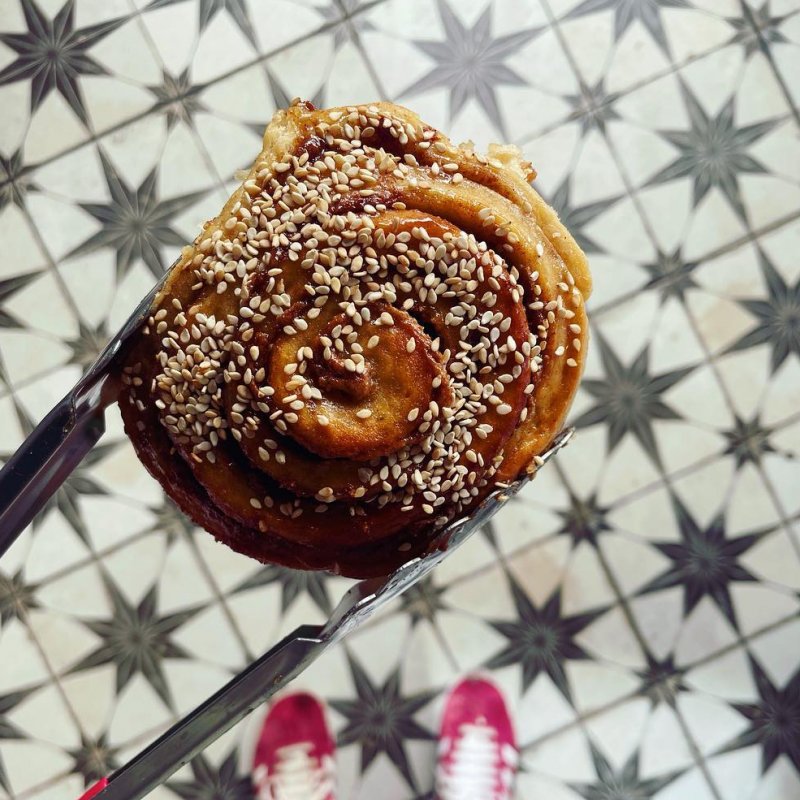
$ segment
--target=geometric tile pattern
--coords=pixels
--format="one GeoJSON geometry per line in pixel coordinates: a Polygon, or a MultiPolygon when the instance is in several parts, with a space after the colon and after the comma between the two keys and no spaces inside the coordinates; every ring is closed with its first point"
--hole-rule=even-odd
{"type": "MultiPolygon", "coordinates": [[[[518,797],[773,800],[800,796],[800,92],[800,2],[781,0],[269,0],[4,0],[0,34],[0,225],[6,257],[0,263],[0,457],[5,458],[71,385],[200,223],[216,211],[255,151],[266,119],[296,94],[330,105],[386,98],[408,104],[459,139],[515,141],[539,170],[538,185],[589,253],[594,272],[593,339],[584,382],[573,411],[576,441],[488,526],[425,581],[312,666],[296,683],[326,697],[340,744],[340,794],[351,798],[423,798],[431,792],[436,729],[444,690],[466,670],[489,670],[510,697],[523,750],[518,797]]],[[[349,583],[345,580],[260,566],[216,544],[175,511],[137,462],[112,409],[106,434],[0,565],[0,800],[75,799],[86,784],[126,760],[296,624],[322,620],[349,583]]],[[[152,794],[159,798],[251,798],[247,769],[263,710],[242,723],[152,794]]]]}

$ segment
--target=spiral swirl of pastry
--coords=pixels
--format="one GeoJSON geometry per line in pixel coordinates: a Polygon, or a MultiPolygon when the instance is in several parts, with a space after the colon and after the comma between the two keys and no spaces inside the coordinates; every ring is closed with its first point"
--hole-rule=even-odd
{"type": "Polygon", "coordinates": [[[485,158],[466,146],[457,147],[406,109],[384,103],[320,111],[298,101],[277,114],[266,130],[263,150],[241,186],[175,266],[124,369],[121,402],[126,427],[143,461],[186,513],[232,547],[264,560],[359,575],[384,573],[392,562],[424,550],[439,527],[470,509],[493,487],[536,467],[536,458],[557,432],[578,382],[586,333],[584,302],[590,288],[584,256],[552,211],[529,185],[534,173],[512,147],[493,147],[485,158]]]}

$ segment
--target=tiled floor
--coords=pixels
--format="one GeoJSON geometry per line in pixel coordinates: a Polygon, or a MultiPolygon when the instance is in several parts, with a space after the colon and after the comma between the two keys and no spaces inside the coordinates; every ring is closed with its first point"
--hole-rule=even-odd
{"type": "MultiPolygon", "coordinates": [[[[573,419],[580,432],[573,445],[486,529],[418,588],[311,668],[297,681],[329,699],[339,741],[342,798],[422,798],[430,791],[434,742],[443,689],[466,670],[490,670],[510,698],[524,752],[517,796],[530,800],[653,798],[661,800],[789,800],[800,797],[800,117],[800,3],[796,0],[71,0],[0,0],[0,237],[0,452],[7,455],[70,385],[203,220],[215,211],[256,149],[265,120],[295,94],[329,105],[386,97],[411,105],[432,123],[481,145],[500,138],[516,141],[540,171],[540,186],[590,254],[596,281],[593,348],[573,419]]],[[[0,799],[72,800],[97,776],[114,768],[296,624],[323,619],[348,582],[264,568],[221,547],[175,512],[137,462],[112,412],[108,433],[3,561],[0,577],[0,799]]],[[[247,765],[261,714],[257,712],[156,793],[159,798],[248,799],[247,765]]]]}

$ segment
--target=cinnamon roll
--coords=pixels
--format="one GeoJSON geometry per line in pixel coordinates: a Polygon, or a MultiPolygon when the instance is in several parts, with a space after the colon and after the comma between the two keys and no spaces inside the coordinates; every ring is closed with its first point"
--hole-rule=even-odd
{"type": "Polygon", "coordinates": [[[125,427],[141,460],[185,514],[232,548],[263,561],[358,576],[381,574],[430,546],[441,526],[473,509],[491,489],[536,469],[537,458],[558,432],[580,379],[587,334],[585,307],[591,284],[585,257],[553,211],[530,185],[535,174],[513,146],[492,146],[485,157],[468,145],[457,146],[405,108],[386,103],[321,110],[299,101],[275,115],[266,130],[262,149],[241,185],[175,265],[122,369],[120,401],[125,427]]]}

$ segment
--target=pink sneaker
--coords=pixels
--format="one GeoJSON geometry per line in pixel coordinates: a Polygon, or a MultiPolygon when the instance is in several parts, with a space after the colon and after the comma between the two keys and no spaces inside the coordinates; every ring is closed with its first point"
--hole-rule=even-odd
{"type": "Polygon", "coordinates": [[[503,696],[493,683],[481,677],[471,677],[463,680],[453,688],[448,696],[440,730],[439,751],[436,773],[436,797],[440,800],[510,800],[518,762],[515,735],[503,696]]]}
{"type": "Polygon", "coordinates": [[[271,706],[264,723],[254,757],[253,782],[258,800],[335,800],[335,744],[326,722],[324,705],[309,693],[294,693],[283,697],[271,706]]]}

